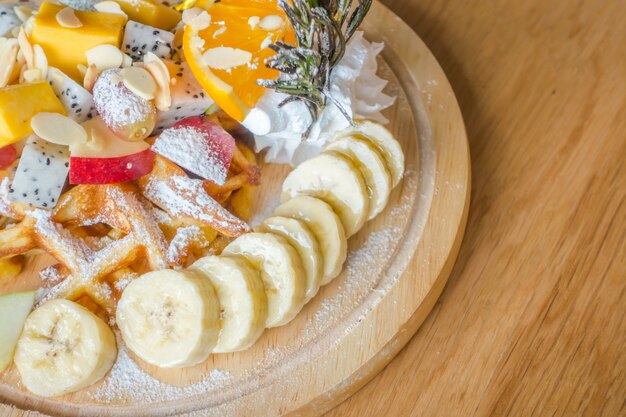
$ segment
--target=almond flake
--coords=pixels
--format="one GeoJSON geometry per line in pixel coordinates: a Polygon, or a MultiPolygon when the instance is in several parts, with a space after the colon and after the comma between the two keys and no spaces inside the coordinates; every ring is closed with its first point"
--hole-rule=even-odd
{"type": "Polygon", "coordinates": [[[259,23],[260,21],[260,17],[256,16],[252,16],[248,19],[248,23],[251,29],[254,30],[259,23]]]}
{"type": "Polygon", "coordinates": [[[17,37],[21,53],[22,53],[26,61],[28,68],[34,68],[34,57],[33,48],[23,27],[22,27],[17,37]]]}
{"type": "Polygon", "coordinates": [[[84,88],[90,92],[92,92],[94,86],[99,74],[97,69],[95,65],[91,64],[87,69],[83,80],[83,84],[84,88]]]}
{"type": "Polygon", "coordinates": [[[76,122],[69,118],[58,113],[41,112],[32,117],[31,122],[31,127],[36,135],[49,142],[61,145],[75,145],[87,142],[87,134],[84,128],[76,122]]]}
{"type": "Polygon", "coordinates": [[[24,71],[22,75],[25,82],[28,83],[32,83],[37,82],[43,80],[42,73],[40,69],[35,68],[33,69],[28,69],[24,71]]]}
{"type": "Polygon", "coordinates": [[[41,46],[36,44],[33,48],[34,56],[34,68],[39,69],[41,72],[43,79],[47,78],[48,68],[48,61],[46,56],[41,46]]]}
{"type": "Polygon", "coordinates": [[[252,54],[250,52],[240,49],[220,46],[220,47],[211,48],[205,51],[202,57],[203,62],[209,67],[215,69],[228,70],[249,63],[252,58],[252,54]]]}
{"type": "Polygon", "coordinates": [[[157,85],[157,89],[155,97],[155,105],[158,110],[163,111],[169,110],[171,103],[170,76],[166,65],[160,58],[151,52],[148,52],[144,57],[144,67],[150,74],[156,83],[157,85]]]}
{"type": "Polygon", "coordinates": [[[133,66],[133,62],[131,57],[129,55],[125,54],[123,54],[123,58],[122,67],[129,67],[133,66]]]}
{"type": "Polygon", "coordinates": [[[182,21],[194,31],[200,31],[208,28],[211,22],[211,16],[204,10],[197,8],[193,8],[184,11],[183,14],[182,21]]]}
{"type": "Polygon", "coordinates": [[[125,68],[120,71],[120,76],[122,77],[123,83],[129,90],[138,96],[148,100],[154,99],[157,88],[156,83],[149,72],[143,68],[133,67],[125,68]]]}
{"type": "Polygon", "coordinates": [[[15,69],[19,48],[18,42],[14,39],[8,39],[2,38],[2,43],[0,43],[0,66],[0,88],[7,86],[11,79],[15,69]]]}
{"type": "Polygon", "coordinates": [[[79,18],[76,15],[73,9],[68,7],[65,7],[59,11],[56,15],[56,20],[60,26],[67,28],[73,29],[82,27],[83,25],[79,18]]]}
{"type": "Polygon", "coordinates": [[[268,34],[268,35],[262,42],[260,46],[260,49],[264,49],[268,47],[272,44],[272,34],[268,34]]]}
{"type": "Polygon", "coordinates": [[[111,68],[117,68],[121,66],[123,62],[123,54],[116,46],[105,44],[94,47],[86,52],[87,60],[89,65],[96,65],[97,70],[101,72],[111,68]]]}
{"type": "Polygon", "coordinates": [[[22,23],[26,23],[27,20],[33,15],[35,11],[33,8],[25,6],[17,6],[13,8],[16,15],[20,20],[22,23]]]}
{"type": "Polygon", "coordinates": [[[127,15],[115,1],[106,0],[95,4],[94,7],[98,12],[112,14],[118,14],[123,16],[128,19],[127,15]]]}
{"type": "Polygon", "coordinates": [[[262,19],[259,23],[260,28],[266,31],[274,31],[280,28],[283,24],[283,20],[280,16],[276,15],[268,15],[262,19]]]}
{"type": "Polygon", "coordinates": [[[88,67],[82,64],[78,64],[77,67],[78,70],[83,78],[83,80],[87,72],[88,67]]]}

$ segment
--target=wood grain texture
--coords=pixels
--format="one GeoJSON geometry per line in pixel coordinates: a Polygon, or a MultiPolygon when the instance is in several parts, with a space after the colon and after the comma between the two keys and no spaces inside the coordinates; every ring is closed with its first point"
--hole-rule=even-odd
{"type": "Polygon", "coordinates": [[[626,112],[626,5],[625,1],[389,0],[383,1],[415,29],[441,63],[457,95],[466,121],[472,156],[472,196],[468,227],[456,266],[440,300],[420,330],[398,357],[368,385],[326,417],[432,416],[626,416],[626,112]]]}
{"type": "MultiPolygon", "coordinates": [[[[390,119],[389,126],[402,145],[406,158],[406,174],[391,196],[388,208],[349,240],[350,255],[342,274],[320,292],[289,325],[267,331],[252,348],[235,354],[213,355],[204,364],[184,369],[159,369],[136,360],[150,375],[169,384],[162,395],[159,383],[133,384],[120,394],[108,395],[123,381],[110,377],[85,390],[57,398],[43,399],[30,394],[20,383],[17,370],[13,366],[0,375],[0,400],[27,410],[36,410],[52,415],[75,416],[159,416],[190,413],[194,416],[233,416],[318,415],[349,396],[383,368],[407,342],[432,309],[447,280],[459,249],[467,217],[470,180],[469,154],[463,120],[451,88],[436,60],[413,31],[387,9],[376,3],[365,28],[369,40],[387,42],[381,63],[383,76],[391,81],[387,90],[397,96],[397,102],[386,114],[390,119]],[[221,378],[208,384],[202,381],[216,370],[221,378]],[[136,396],[148,386],[148,395],[136,396]],[[180,386],[193,388],[184,392],[180,386]]],[[[257,213],[268,213],[277,202],[282,181],[288,170],[280,166],[263,166],[262,190],[256,205],[257,213]]],[[[16,281],[0,283],[0,293],[40,285],[36,267],[32,263],[16,281]]],[[[22,415],[13,409],[3,408],[8,413],[22,415]]]]}

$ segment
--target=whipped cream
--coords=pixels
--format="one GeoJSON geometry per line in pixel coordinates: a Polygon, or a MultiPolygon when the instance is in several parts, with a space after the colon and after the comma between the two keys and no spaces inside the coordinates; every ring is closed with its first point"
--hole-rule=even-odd
{"type": "MultiPolygon", "coordinates": [[[[350,125],[348,121],[333,103],[328,103],[312,127],[308,138],[303,141],[303,135],[311,123],[311,116],[305,104],[301,102],[292,102],[280,108],[278,106],[288,95],[269,90],[259,101],[244,123],[255,135],[255,147],[257,152],[268,149],[264,159],[268,162],[296,165],[320,153],[322,149],[338,131],[345,129],[350,125]]],[[[371,43],[364,38],[363,32],[356,32],[348,44],[343,59],[334,67],[331,77],[330,93],[343,107],[353,119],[370,119],[384,124],[389,121],[380,112],[392,105],[395,99],[381,92],[388,82],[376,75],[378,67],[376,59],[384,47],[384,43],[371,43]]]]}

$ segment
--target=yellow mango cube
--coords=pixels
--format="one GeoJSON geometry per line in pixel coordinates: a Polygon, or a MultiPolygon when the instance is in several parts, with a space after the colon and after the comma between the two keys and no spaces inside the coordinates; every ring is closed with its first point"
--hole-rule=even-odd
{"type": "Polygon", "coordinates": [[[66,116],[66,112],[62,104],[56,96],[50,85],[46,82],[37,82],[39,83],[11,85],[0,89],[0,148],[18,141],[32,133],[30,125],[31,118],[35,115],[41,112],[47,112],[60,113],[66,116]]]}
{"type": "Polygon", "coordinates": [[[129,19],[137,22],[157,28],[167,30],[172,30],[178,23],[182,17],[180,13],[169,7],[162,4],[155,0],[113,0],[118,3],[123,11],[128,15],[129,19]]]}
{"type": "Polygon", "coordinates": [[[68,75],[78,81],[82,81],[82,77],[77,68],[78,64],[87,65],[86,51],[98,45],[108,44],[120,47],[126,19],[122,15],[74,10],[75,14],[83,25],[77,28],[69,28],[61,26],[56,19],[56,14],[67,6],[43,2],[35,19],[30,39],[33,44],[39,44],[43,49],[51,66],[59,68],[68,75]]]}

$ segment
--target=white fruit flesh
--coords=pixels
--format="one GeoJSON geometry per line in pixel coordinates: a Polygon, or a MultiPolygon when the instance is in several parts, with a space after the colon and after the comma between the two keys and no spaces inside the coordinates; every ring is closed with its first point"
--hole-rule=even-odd
{"type": "Polygon", "coordinates": [[[369,212],[369,197],[363,177],[360,172],[348,158],[336,152],[329,152],[310,159],[301,164],[288,175],[283,184],[281,198],[283,202],[300,195],[309,195],[320,199],[326,202],[335,210],[342,222],[347,236],[352,236],[362,227],[366,220],[369,212]]]}
{"type": "Polygon", "coordinates": [[[215,353],[222,353],[239,351],[247,348],[254,344],[264,331],[268,312],[267,299],[259,272],[244,260],[236,257],[220,256],[207,256],[194,263],[190,268],[201,273],[210,280],[216,290],[221,308],[221,329],[218,341],[213,351],[215,353]]]}
{"type": "Polygon", "coordinates": [[[33,393],[46,397],[56,396],[77,391],[94,383],[103,377],[111,369],[117,354],[116,342],[114,334],[104,321],[80,305],[67,300],[53,300],[44,304],[28,316],[16,349],[15,362],[24,384],[33,393]]]}
{"type": "Polygon", "coordinates": [[[192,271],[161,270],[148,273],[130,283],[123,293],[118,305],[116,317],[123,338],[128,347],[143,360],[154,365],[167,368],[191,366],[202,362],[207,359],[217,342],[219,331],[219,303],[214,289],[209,280],[192,271]]]}
{"type": "Polygon", "coordinates": [[[0,317],[4,318],[0,323],[0,373],[12,362],[16,345],[23,328],[25,321],[33,306],[35,299],[35,291],[23,292],[5,294],[0,297],[0,317]]]}
{"type": "Polygon", "coordinates": [[[323,261],[323,277],[321,285],[326,285],[336,277],[341,271],[347,255],[347,239],[343,227],[339,218],[328,204],[316,198],[307,196],[301,196],[292,199],[282,204],[274,210],[274,215],[297,219],[303,221],[313,233],[319,245],[323,261]]]}
{"type": "Polygon", "coordinates": [[[148,143],[141,141],[132,142],[123,140],[114,134],[98,116],[81,124],[89,136],[87,142],[74,144],[70,146],[70,152],[72,157],[94,158],[113,158],[136,154],[144,151],[150,147],[148,143]]]}
{"type": "Polygon", "coordinates": [[[387,168],[385,160],[376,148],[367,141],[352,136],[348,136],[340,139],[330,144],[326,149],[339,152],[349,157],[354,164],[361,172],[365,181],[370,197],[369,211],[367,219],[370,220],[377,216],[387,205],[391,191],[392,183],[391,176],[387,168]]]}
{"type": "Polygon", "coordinates": [[[403,151],[399,143],[389,131],[384,127],[377,123],[369,121],[358,122],[355,127],[352,127],[339,133],[335,139],[339,139],[348,136],[354,135],[368,141],[377,147],[381,152],[386,162],[392,177],[392,184],[394,188],[403,177],[405,160],[403,151]]]}
{"type": "Polygon", "coordinates": [[[300,220],[279,216],[274,216],[266,219],[258,228],[259,232],[273,233],[284,238],[295,248],[299,255],[306,274],[307,280],[305,295],[305,301],[307,302],[316,295],[320,287],[323,276],[323,260],[320,251],[319,245],[314,235],[304,223],[300,220]]]}
{"type": "Polygon", "coordinates": [[[11,199],[28,205],[32,207],[46,208],[50,209],[55,206],[64,187],[69,170],[69,153],[67,147],[50,143],[32,134],[27,140],[11,187],[12,191],[10,195],[11,199]]]}
{"type": "Polygon", "coordinates": [[[286,240],[281,237],[266,233],[249,233],[238,237],[224,249],[223,255],[242,256],[260,272],[263,281],[268,302],[268,318],[265,327],[276,327],[286,324],[294,318],[304,305],[305,297],[306,278],[298,255],[294,248],[290,246],[286,240]]]}

